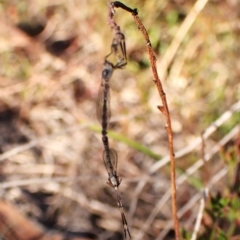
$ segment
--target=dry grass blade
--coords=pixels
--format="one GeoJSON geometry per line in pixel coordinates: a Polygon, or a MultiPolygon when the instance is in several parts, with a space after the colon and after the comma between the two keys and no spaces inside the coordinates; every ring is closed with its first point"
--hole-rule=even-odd
{"type": "Polygon", "coordinates": [[[208,1],[209,0],[198,0],[196,2],[191,10],[178,30],[172,42],[164,56],[162,60],[158,65],[158,69],[160,69],[160,78],[165,81],[167,70],[175,55],[183,40],[193,23],[208,1]]]}

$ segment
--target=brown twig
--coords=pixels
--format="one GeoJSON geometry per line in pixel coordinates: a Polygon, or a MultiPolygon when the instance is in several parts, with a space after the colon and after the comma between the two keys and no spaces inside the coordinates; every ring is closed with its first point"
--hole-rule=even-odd
{"type": "Polygon", "coordinates": [[[207,161],[205,157],[206,156],[205,151],[205,146],[204,135],[204,131],[201,135],[202,142],[201,151],[201,157],[203,161],[203,175],[204,189],[202,193],[202,196],[200,200],[200,204],[196,220],[193,233],[191,237],[191,240],[196,240],[197,238],[198,233],[200,229],[202,219],[204,210],[205,208],[206,201],[208,197],[209,187],[208,189],[209,179],[209,175],[207,167],[207,161]]]}
{"type": "Polygon", "coordinates": [[[172,199],[172,208],[174,219],[174,225],[175,229],[176,239],[180,239],[179,222],[177,215],[176,193],[175,170],[175,161],[173,143],[173,135],[172,131],[171,122],[166,96],[163,90],[162,84],[158,75],[157,69],[156,66],[156,60],[148,34],[138,15],[138,13],[137,9],[132,9],[124,5],[123,3],[116,1],[117,2],[112,2],[110,3],[113,8],[115,7],[119,7],[129,12],[133,15],[135,21],[139,29],[142,33],[146,41],[149,57],[153,74],[154,80],[153,80],[156,85],[163,104],[162,106],[158,106],[158,108],[164,115],[166,119],[166,128],[168,135],[168,140],[170,157],[171,165],[171,179],[172,199]]]}

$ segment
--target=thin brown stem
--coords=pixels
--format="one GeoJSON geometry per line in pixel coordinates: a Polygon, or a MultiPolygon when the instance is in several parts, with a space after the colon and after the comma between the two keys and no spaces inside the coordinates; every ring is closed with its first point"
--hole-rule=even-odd
{"type": "Polygon", "coordinates": [[[168,135],[169,152],[170,156],[171,168],[171,178],[172,200],[172,208],[174,219],[174,223],[175,229],[176,239],[180,239],[179,222],[177,214],[176,192],[176,183],[175,164],[175,160],[173,142],[173,135],[172,131],[171,122],[166,96],[163,90],[162,84],[158,75],[157,69],[156,66],[156,61],[148,34],[145,28],[141,22],[139,17],[137,15],[133,15],[135,21],[143,35],[146,41],[147,47],[152,69],[153,76],[154,78],[154,82],[156,85],[160,96],[162,101],[163,106],[158,106],[159,110],[163,113],[166,119],[166,128],[168,135]]]}
{"type": "Polygon", "coordinates": [[[155,85],[156,84],[160,97],[162,101],[162,106],[158,107],[160,111],[164,114],[166,121],[166,128],[168,135],[169,152],[170,156],[171,168],[171,179],[172,199],[172,208],[174,220],[174,225],[175,229],[176,239],[180,239],[179,222],[177,215],[176,191],[176,183],[175,164],[175,160],[173,142],[173,135],[172,131],[171,122],[168,106],[165,93],[164,93],[161,81],[158,75],[156,64],[156,60],[148,34],[137,13],[138,13],[136,9],[132,9],[119,2],[113,2],[111,3],[113,7],[119,7],[127,11],[132,13],[134,19],[138,27],[138,28],[142,33],[146,42],[150,61],[154,80],[155,85]]]}

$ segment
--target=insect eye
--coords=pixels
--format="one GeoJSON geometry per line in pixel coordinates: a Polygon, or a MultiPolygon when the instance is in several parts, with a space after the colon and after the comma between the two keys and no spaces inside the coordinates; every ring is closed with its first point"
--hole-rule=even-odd
{"type": "Polygon", "coordinates": [[[111,72],[107,69],[104,69],[102,72],[102,78],[106,79],[109,75],[110,73],[111,72]]]}

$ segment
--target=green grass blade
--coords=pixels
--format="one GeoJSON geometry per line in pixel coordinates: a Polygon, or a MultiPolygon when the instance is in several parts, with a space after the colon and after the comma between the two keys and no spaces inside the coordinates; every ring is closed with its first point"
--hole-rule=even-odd
{"type": "MultiPolygon", "coordinates": [[[[138,142],[137,142],[126,137],[120,134],[113,131],[108,131],[108,136],[115,140],[126,144],[126,145],[135,149],[139,151],[156,160],[162,159],[160,158],[162,157],[158,154],[154,152],[150,149],[148,147],[144,146],[138,142]]],[[[101,133],[101,129],[99,126],[93,125],[89,127],[89,128],[95,132],[101,133]]]]}

